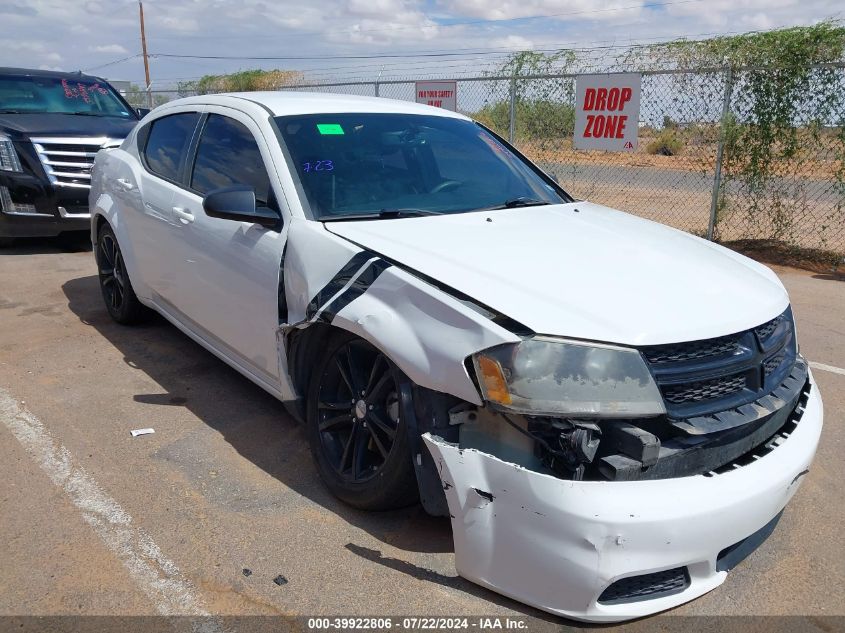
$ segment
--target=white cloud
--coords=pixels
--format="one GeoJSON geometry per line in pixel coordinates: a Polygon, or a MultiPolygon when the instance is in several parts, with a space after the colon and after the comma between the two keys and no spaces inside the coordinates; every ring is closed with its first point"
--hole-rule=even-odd
{"type": "Polygon", "coordinates": [[[120,44],[110,44],[106,45],[102,45],[90,46],[89,49],[92,52],[104,54],[123,55],[127,54],[128,50],[120,44]]]}
{"type": "Polygon", "coordinates": [[[503,48],[518,51],[530,50],[535,48],[534,41],[519,35],[508,35],[507,37],[494,39],[491,43],[494,48],[503,48]]]}
{"type": "Polygon", "coordinates": [[[504,0],[500,2],[490,2],[486,0],[440,0],[440,6],[458,14],[488,20],[502,20],[519,19],[540,16],[553,16],[559,20],[586,19],[601,19],[606,20],[636,17],[640,12],[646,0],[573,0],[569,1],[555,0],[504,0]]]}
{"type": "MultiPolygon", "coordinates": [[[[834,0],[696,0],[656,7],[652,0],[323,0],[319,3],[299,0],[195,0],[180,2],[166,0],[144,3],[149,52],[191,55],[254,56],[324,56],[478,49],[526,50],[614,44],[788,26],[813,23],[842,10],[834,0]]],[[[108,63],[140,50],[137,3],[125,0],[0,0],[0,66],[94,68],[94,72],[119,79],[142,80],[143,68],[140,58],[103,68],[108,63]]],[[[467,57],[366,60],[222,60],[152,57],[152,77],[157,86],[174,80],[258,67],[304,69],[321,76],[349,77],[386,72],[448,76],[458,73],[479,73],[502,62],[500,58],[479,55],[467,57]]]]}

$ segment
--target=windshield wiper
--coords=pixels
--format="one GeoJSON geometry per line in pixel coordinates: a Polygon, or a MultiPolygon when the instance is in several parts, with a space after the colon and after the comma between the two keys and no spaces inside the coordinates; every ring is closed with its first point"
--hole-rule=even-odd
{"type": "Polygon", "coordinates": [[[0,109],[0,114],[16,114],[23,113],[23,111],[14,109],[0,109]]]}
{"type": "Polygon", "coordinates": [[[318,217],[318,221],[347,221],[362,220],[385,219],[392,219],[427,216],[434,215],[442,215],[442,212],[430,210],[413,208],[403,208],[399,209],[383,209],[377,213],[350,214],[336,215],[326,215],[318,217]]]}
{"type": "Polygon", "coordinates": [[[416,217],[434,215],[441,215],[442,213],[437,211],[414,208],[400,208],[398,209],[382,209],[377,216],[380,218],[393,218],[416,217]]]}
{"type": "Polygon", "coordinates": [[[534,206],[542,206],[551,204],[550,202],[525,196],[522,196],[510,199],[499,205],[485,208],[489,210],[508,209],[512,208],[534,206]]]}

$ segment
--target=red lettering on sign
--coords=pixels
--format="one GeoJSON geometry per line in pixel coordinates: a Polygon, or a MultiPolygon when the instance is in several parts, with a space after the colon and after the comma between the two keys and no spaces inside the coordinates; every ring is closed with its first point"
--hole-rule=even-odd
{"type": "Polygon", "coordinates": [[[625,128],[626,122],[629,116],[625,115],[618,116],[618,123],[616,133],[616,138],[620,139],[624,138],[625,128]]]}
{"type": "Polygon", "coordinates": [[[585,111],[593,110],[595,102],[595,92],[596,92],[594,88],[587,88],[585,92],[584,104],[583,109],[585,111]]]}
{"type": "Polygon", "coordinates": [[[631,100],[632,94],[632,89],[629,87],[625,87],[621,89],[621,98],[619,108],[620,110],[623,109],[625,104],[631,100]]]}
{"type": "Polygon", "coordinates": [[[587,124],[584,133],[584,137],[591,137],[593,136],[592,132],[592,128],[594,123],[595,115],[587,115],[587,124]]]}
{"type": "Polygon", "coordinates": [[[596,102],[596,110],[606,110],[607,89],[604,88],[597,89],[596,102]]]}

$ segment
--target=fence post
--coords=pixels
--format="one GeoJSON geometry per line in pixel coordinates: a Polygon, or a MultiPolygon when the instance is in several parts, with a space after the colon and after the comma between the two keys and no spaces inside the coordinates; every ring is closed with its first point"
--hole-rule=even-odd
{"type": "Polygon", "coordinates": [[[516,71],[511,76],[509,92],[509,123],[508,140],[513,145],[515,136],[516,96],[516,71]]]}
{"type": "Polygon", "coordinates": [[[375,97],[379,97],[379,87],[380,85],[378,81],[374,82],[374,95],[375,97]]]}
{"type": "Polygon", "coordinates": [[[711,198],[710,215],[707,232],[707,239],[711,241],[714,239],[719,193],[721,185],[721,177],[724,147],[726,139],[726,132],[725,128],[730,110],[733,79],[733,71],[731,67],[727,67],[725,77],[725,90],[720,125],[713,186],[711,198]]]}

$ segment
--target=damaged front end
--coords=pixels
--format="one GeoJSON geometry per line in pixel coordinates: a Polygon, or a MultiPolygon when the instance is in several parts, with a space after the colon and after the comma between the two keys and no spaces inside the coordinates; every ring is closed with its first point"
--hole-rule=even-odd
{"type": "Polygon", "coordinates": [[[539,339],[532,347],[506,346],[480,353],[472,359],[486,406],[458,405],[449,412],[450,432],[423,435],[440,476],[452,520],[458,573],[506,595],[554,613],[582,620],[617,621],[653,613],[692,599],[721,584],[726,571],[769,534],[812,460],[821,430],[822,405],[805,360],[798,355],[790,309],[758,328],[717,339],[636,349],[539,339]]]}

